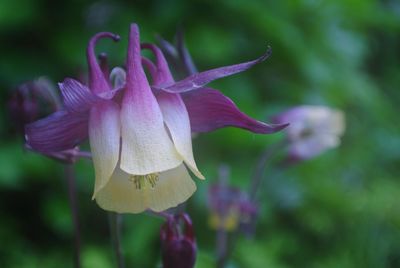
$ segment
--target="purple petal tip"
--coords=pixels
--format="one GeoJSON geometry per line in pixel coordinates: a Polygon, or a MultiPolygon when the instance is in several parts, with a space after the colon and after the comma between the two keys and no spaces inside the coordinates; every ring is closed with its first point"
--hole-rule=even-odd
{"type": "Polygon", "coordinates": [[[231,126],[249,130],[254,133],[263,134],[271,134],[280,131],[289,125],[288,123],[278,124],[267,124],[251,118],[239,110],[232,100],[225,96],[219,91],[209,88],[204,88],[202,89],[182,94],[183,100],[187,108],[189,114],[192,132],[209,132],[224,127],[231,126]]]}

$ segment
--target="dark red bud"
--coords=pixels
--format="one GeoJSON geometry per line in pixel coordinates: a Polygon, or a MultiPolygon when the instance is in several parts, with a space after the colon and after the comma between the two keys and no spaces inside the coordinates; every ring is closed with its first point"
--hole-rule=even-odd
{"type": "Polygon", "coordinates": [[[197,249],[194,234],[192,223],[189,216],[186,214],[180,214],[178,215],[170,216],[165,224],[161,227],[161,237],[162,259],[164,268],[190,268],[194,267],[197,249]]]}

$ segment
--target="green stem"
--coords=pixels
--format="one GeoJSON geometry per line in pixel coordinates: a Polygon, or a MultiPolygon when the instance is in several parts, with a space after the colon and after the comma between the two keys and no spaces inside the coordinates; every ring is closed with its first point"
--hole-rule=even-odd
{"type": "Polygon", "coordinates": [[[267,147],[259,158],[256,169],[255,170],[251,179],[251,185],[249,191],[249,197],[253,202],[256,198],[256,195],[258,190],[261,186],[264,173],[266,167],[269,163],[271,159],[271,158],[276,152],[284,147],[287,143],[286,139],[283,140],[275,144],[270,147],[267,147]]]}
{"type": "MultiPolygon", "coordinates": [[[[255,170],[251,179],[251,184],[249,190],[249,198],[253,203],[256,199],[256,195],[258,191],[262,184],[263,177],[265,169],[269,163],[272,157],[279,150],[283,149],[287,144],[287,140],[285,139],[265,149],[259,158],[255,170]]],[[[240,232],[236,231],[231,235],[228,244],[228,239],[227,235],[224,230],[220,230],[217,238],[218,244],[221,248],[219,251],[221,252],[218,257],[217,266],[219,268],[224,268],[232,253],[234,249],[239,238],[239,233],[240,232]]]]}
{"type": "Polygon", "coordinates": [[[122,215],[114,212],[110,212],[109,215],[110,232],[112,245],[113,247],[117,263],[117,267],[120,268],[125,268],[125,265],[122,251],[121,238],[121,233],[122,215]]]}

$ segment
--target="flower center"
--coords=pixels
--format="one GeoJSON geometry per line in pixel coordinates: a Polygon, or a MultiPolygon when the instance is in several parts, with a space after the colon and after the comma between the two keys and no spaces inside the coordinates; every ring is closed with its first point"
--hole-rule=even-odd
{"type": "Polygon", "coordinates": [[[308,128],[303,129],[300,134],[300,136],[299,134],[300,138],[304,139],[308,138],[314,134],[314,129],[310,127],[306,127],[308,128]]]}
{"type": "Polygon", "coordinates": [[[130,181],[134,183],[136,189],[140,190],[142,189],[146,189],[149,187],[153,189],[156,185],[159,178],[159,173],[150,173],[152,174],[140,175],[131,175],[129,179],[130,181]]]}

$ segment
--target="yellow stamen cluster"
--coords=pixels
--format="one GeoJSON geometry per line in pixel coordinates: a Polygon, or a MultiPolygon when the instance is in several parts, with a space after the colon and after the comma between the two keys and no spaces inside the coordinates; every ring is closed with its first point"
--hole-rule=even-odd
{"type": "Polygon", "coordinates": [[[133,182],[135,186],[135,188],[139,190],[148,188],[150,185],[150,188],[155,188],[156,185],[159,178],[159,173],[150,173],[152,174],[140,175],[131,175],[130,179],[129,180],[133,182]]]}

